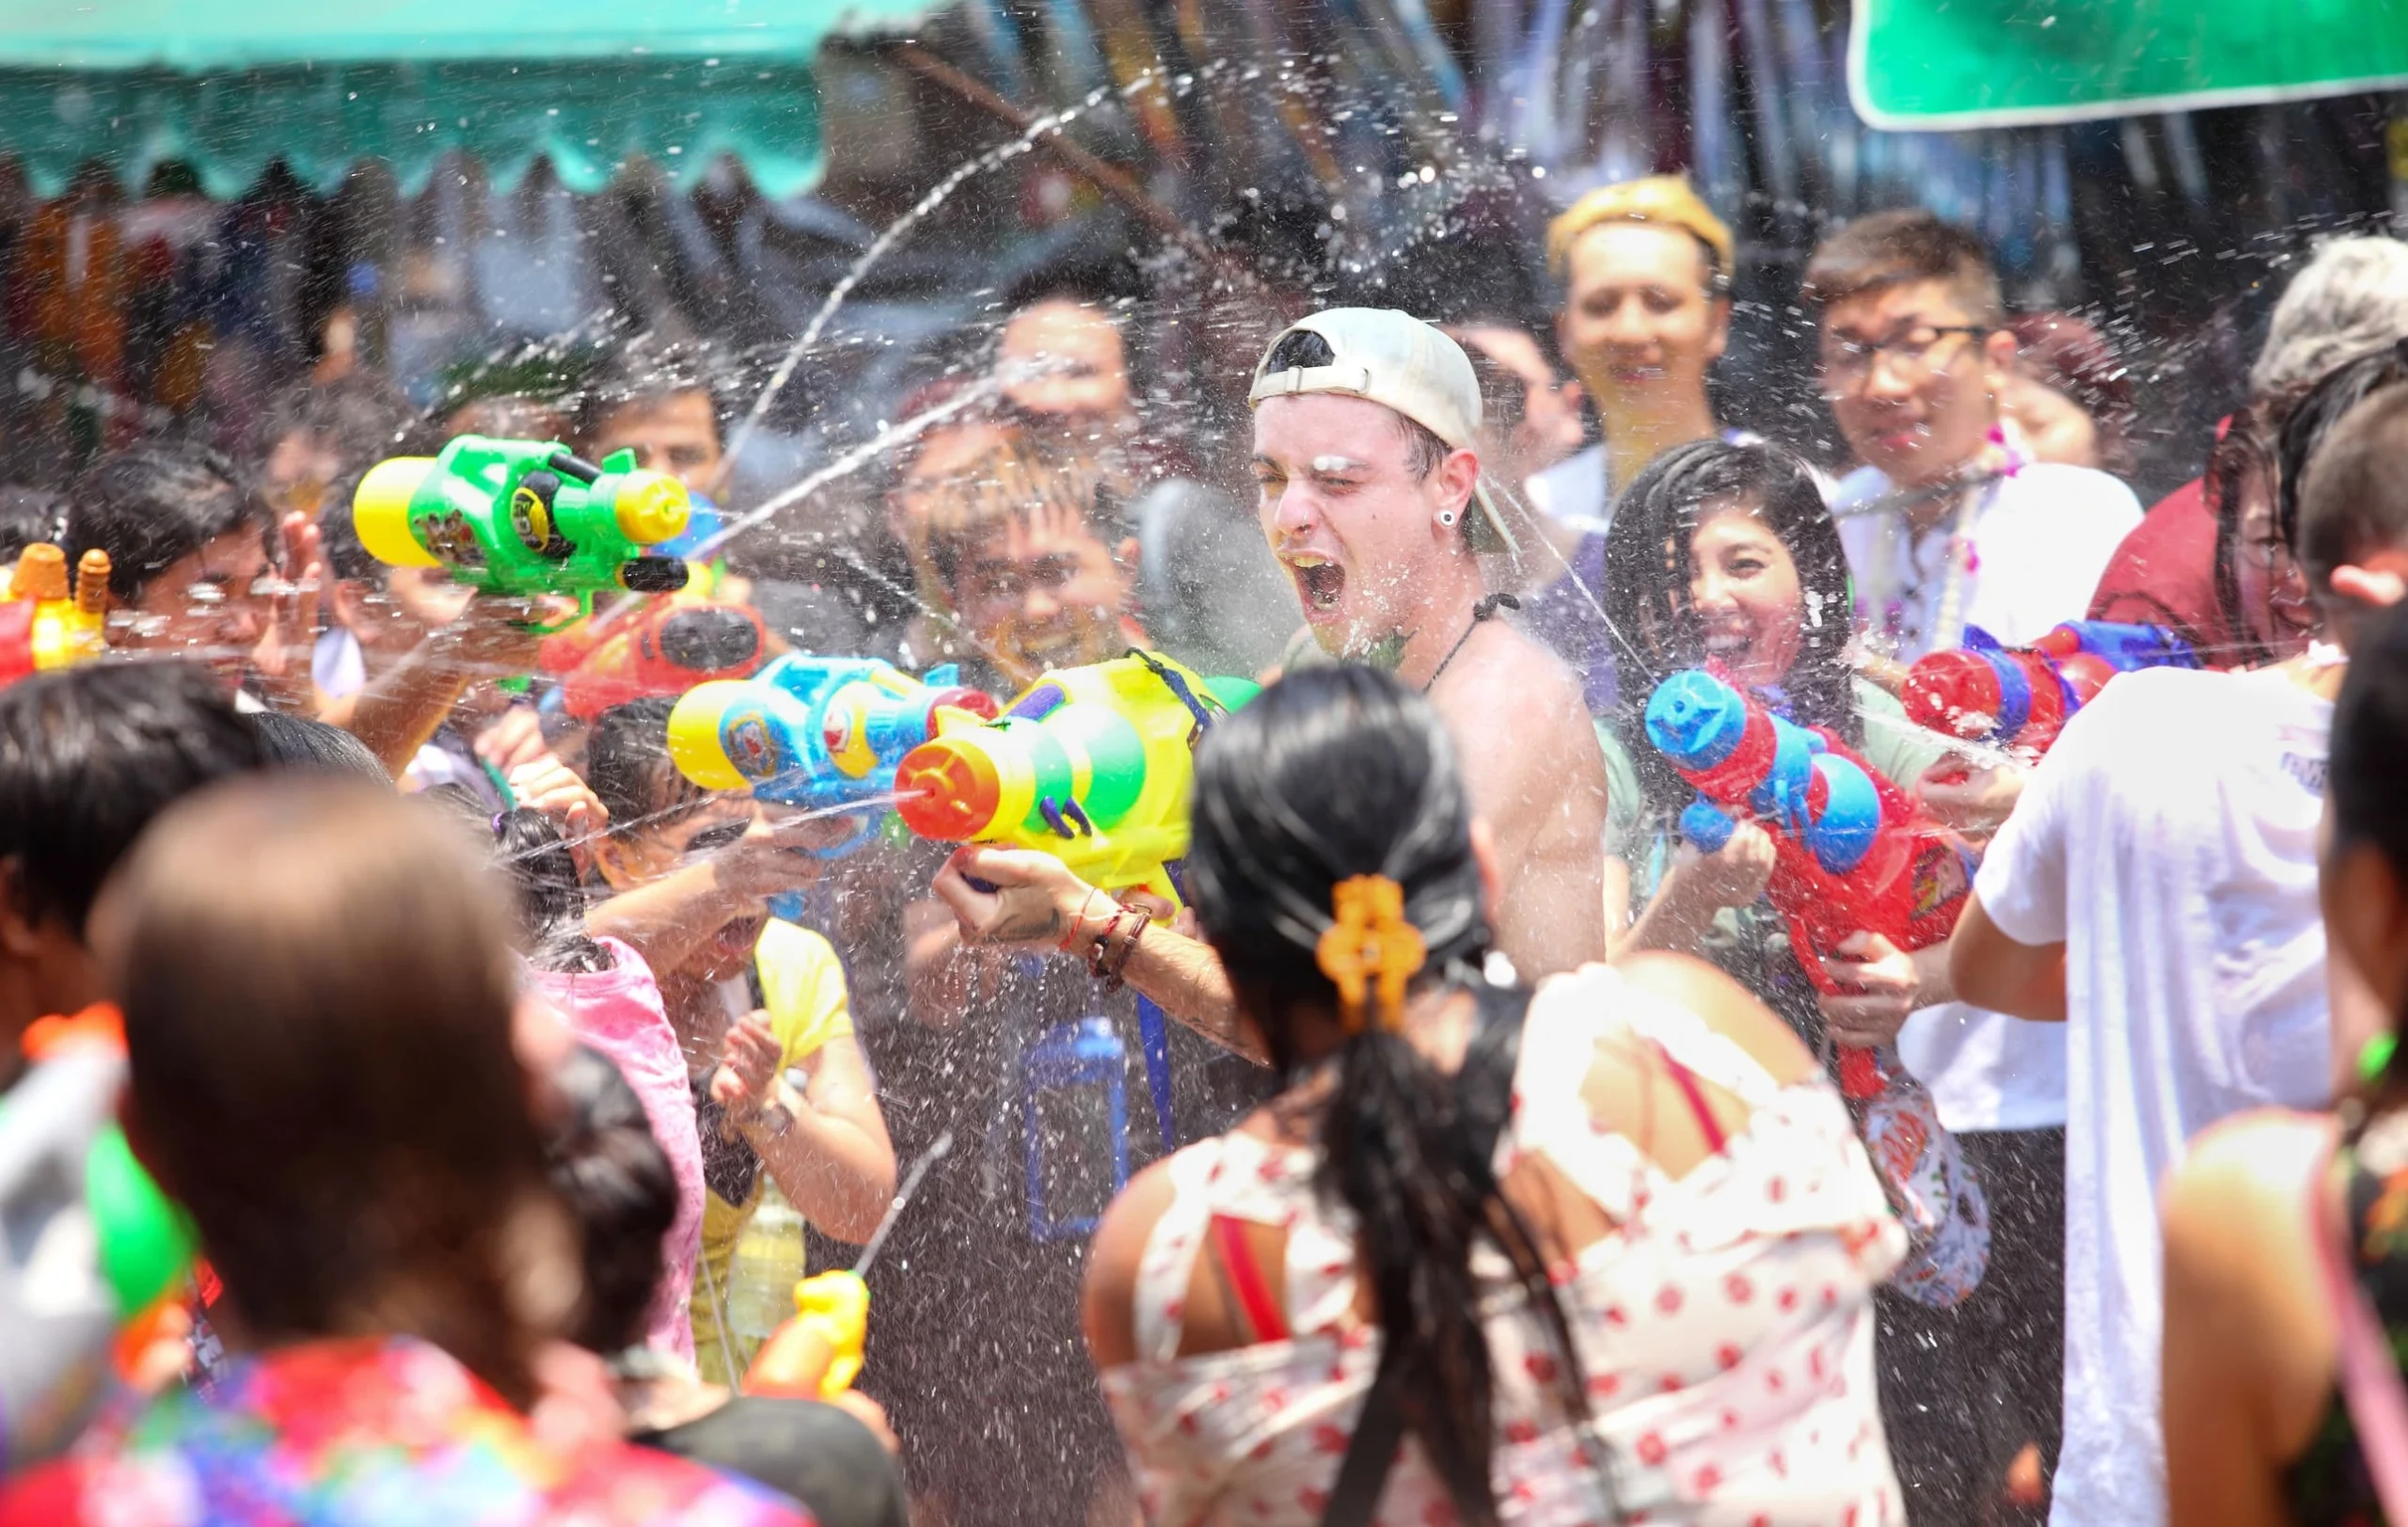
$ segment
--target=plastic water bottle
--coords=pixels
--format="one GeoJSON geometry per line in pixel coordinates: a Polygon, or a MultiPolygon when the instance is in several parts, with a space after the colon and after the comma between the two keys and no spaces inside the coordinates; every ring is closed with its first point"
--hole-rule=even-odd
{"type": "Polygon", "coordinates": [[[1022,1065],[1027,1205],[1031,1236],[1039,1242],[1090,1234],[1129,1176],[1126,1108],[1126,1057],[1123,1044],[1111,1020],[1094,1016],[1048,1030],[1023,1054],[1022,1065]]]}

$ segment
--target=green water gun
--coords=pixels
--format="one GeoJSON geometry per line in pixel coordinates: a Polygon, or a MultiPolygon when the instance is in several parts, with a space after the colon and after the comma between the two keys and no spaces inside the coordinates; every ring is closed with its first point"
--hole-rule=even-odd
{"type": "Polygon", "coordinates": [[[547,594],[576,596],[585,615],[596,592],[668,593],[683,589],[690,570],[682,559],[648,550],[683,533],[690,512],[687,491],[673,476],[637,469],[632,452],[617,452],[596,467],[559,443],[459,436],[436,456],[389,457],[365,473],[353,498],[353,520],[364,549],[389,566],[444,566],[459,581],[483,592],[521,596],[547,594]]]}

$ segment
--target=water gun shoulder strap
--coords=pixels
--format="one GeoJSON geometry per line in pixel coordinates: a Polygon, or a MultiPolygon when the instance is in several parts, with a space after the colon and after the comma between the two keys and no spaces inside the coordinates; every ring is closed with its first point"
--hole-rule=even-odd
{"type": "MultiPolygon", "coordinates": [[[[1513,1087],[1529,994],[1522,990],[1501,990],[1480,986],[1482,1026],[1468,1046],[1456,1083],[1466,1162],[1490,1162],[1512,1112],[1513,1087]]],[[[1386,1344],[1321,1521],[1321,1527],[1370,1527],[1404,1436],[1402,1400],[1405,1380],[1403,1348],[1390,1342],[1386,1344]]]]}

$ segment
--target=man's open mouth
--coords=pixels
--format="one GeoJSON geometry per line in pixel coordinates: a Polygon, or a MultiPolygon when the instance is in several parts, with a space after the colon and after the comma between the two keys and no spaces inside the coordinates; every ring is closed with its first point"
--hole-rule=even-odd
{"type": "Polygon", "coordinates": [[[1291,553],[1285,560],[1297,587],[1301,604],[1309,612],[1327,612],[1337,609],[1343,595],[1346,574],[1340,565],[1314,553],[1291,553]]]}

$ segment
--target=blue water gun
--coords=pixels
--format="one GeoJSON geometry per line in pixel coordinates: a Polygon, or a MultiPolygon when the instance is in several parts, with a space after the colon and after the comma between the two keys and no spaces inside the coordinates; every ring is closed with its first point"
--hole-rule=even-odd
{"type": "MultiPolygon", "coordinates": [[[[780,658],[751,678],[698,684],[677,702],[668,724],[668,742],[673,760],[687,779],[708,789],[751,788],[754,799],[818,812],[859,806],[852,834],[818,852],[830,859],[850,853],[875,834],[895,787],[896,765],[905,755],[936,734],[940,713],[954,710],[990,720],[997,711],[991,697],[961,684],[957,667],[945,664],[916,679],[880,660],[795,655],[780,658]]],[[[790,920],[800,910],[793,898],[780,898],[771,913],[790,920]]]]}

